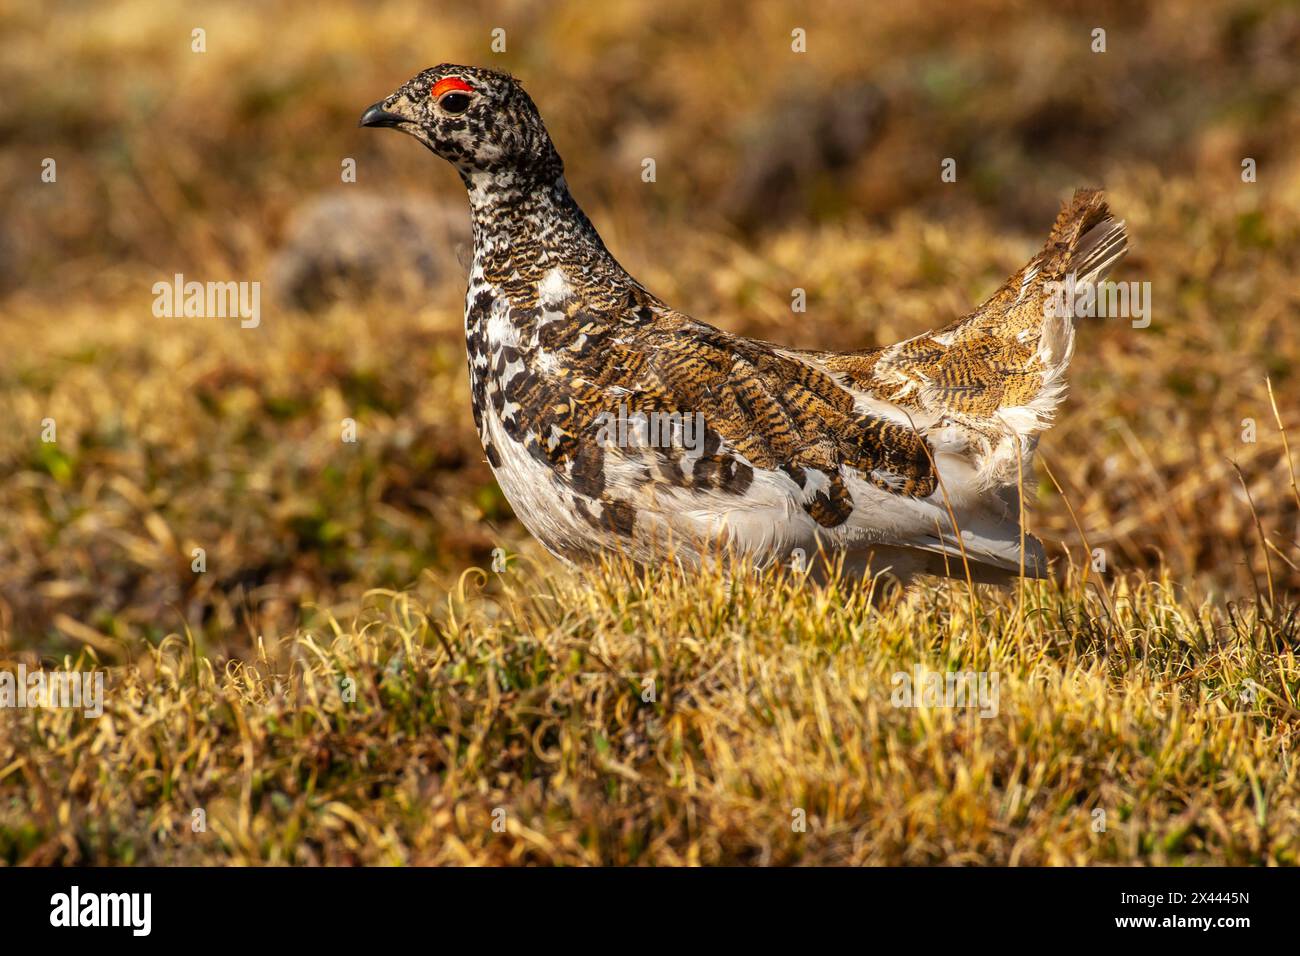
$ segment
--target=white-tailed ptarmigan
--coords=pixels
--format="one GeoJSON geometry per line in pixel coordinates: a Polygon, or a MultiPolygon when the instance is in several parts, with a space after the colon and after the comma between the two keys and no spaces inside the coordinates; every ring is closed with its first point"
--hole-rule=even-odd
{"type": "Polygon", "coordinates": [[[905,581],[921,572],[998,582],[1018,573],[1045,574],[1044,549],[1020,529],[1020,477],[1027,481],[1035,445],[1064,395],[1075,330],[1068,311],[1050,308],[1056,282],[1096,283],[1126,250],[1125,225],[1112,219],[1100,191],[1079,190],[1058,216],[1043,250],[977,309],[949,326],[886,347],[841,353],[787,348],[726,333],[667,306],[621,268],[570,194],[559,157],[533,101],[514,78],[498,71],[446,64],[425,70],[363,114],[361,126],[396,127],[454,165],[468,190],[475,242],[464,316],[473,414],[489,464],[519,519],[554,554],[573,561],[618,551],[643,564],[675,559],[691,566],[712,555],[743,556],[758,565],[820,557],[857,573],[886,570],[905,581]]]}

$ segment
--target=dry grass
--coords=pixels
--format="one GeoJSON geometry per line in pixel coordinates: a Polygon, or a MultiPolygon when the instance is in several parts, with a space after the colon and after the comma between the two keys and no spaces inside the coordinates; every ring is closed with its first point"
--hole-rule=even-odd
{"type": "Polygon", "coordinates": [[[96,721],[45,711],[12,730],[0,745],[0,788],[25,790],[33,805],[0,808],[0,858],[38,863],[875,863],[1160,863],[1296,864],[1300,829],[1300,773],[1295,762],[1296,620],[1262,621],[1254,609],[1191,608],[1175,599],[1168,580],[1116,589],[1112,618],[1077,586],[1034,585],[1021,612],[1013,594],[985,595],[973,621],[962,593],[926,587],[875,612],[861,593],[801,586],[797,580],[743,577],[729,589],[717,580],[635,576],[616,568],[584,578],[522,576],[513,568],[489,583],[469,572],[451,596],[373,593],[356,617],[297,635],[282,651],[219,668],[177,636],[113,673],[109,711],[96,721]],[[893,674],[915,668],[999,674],[998,714],[985,720],[967,709],[892,707],[893,674]],[[205,813],[206,830],[194,833],[195,810],[205,813]]]}
{"type": "Polygon", "coordinates": [[[1300,584],[1300,510],[1280,420],[1300,442],[1296,315],[1300,302],[1300,16],[1267,2],[1112,4],[1040,13],[1001,3],[968,4],[956,32],[946,4],[919,3],[886,11],[774,3],[727,15],[680,0],[633,0],[592,18],[585,3],[511,3],[473,14],[396,0],[367,11],[331,1],[167,6],[124,1],[48,12],[0,7],[0,189],[0,421],[0,582],[0,666],[110,667],[108,713],[92,722],[60,712],[0,712],[0,862],[1139,862],[1296,863],[1296,589],[1300,584]],[[560,570],[527,538],[494,484],[470,422],[456,268],[420,308],[380,301],[300,315],[266,305],[262,324],[152,317],[150,285],[177,272],[204,279],[262,279],[292,211],[309,196],[347,189],[457,197],[459,182],[413,143],[353,127],[361,108],[439,59],[503,66],[524,76],[568,161],[568,178],[618,257],[665,300],[728,329],[792,344],[856,349],[944,324],[987,294],[1038,246],[1059,200],[1078,185],[1103,184],[1133,233],[1133,252],[1115,278],[1152,283],[1152,327],[1098,319],[1081,327],[1068,406],[1041,448],[1064,497],[1040,465],[1030,523],[1056,557],[1057,583],[979,595],[975,611],[960,586],[930,586],[871,610],[860,596],[784,582],[638,581],[618,569],[581,579],[560,570]],[[742,232],[715,202],[739,171],[783,144],[762,131],[793,89],[826,99],[844,82],[873,82],[887,107],[878,136],[843,169],[813,167],[787,183],[796,212],[742,232]],[[917,664],[1000,674],[999,715],[890,707],[890,677],[917,664]],[[495,546],[527,564],[482,588],[464,569],[486,565],[495,546]],[[788,54],[791,25],[809,29],[809,54],[788,54]],[[486,52],[490,28],[510,33],[506,57],[486,52]],[[1106,24],[1110,52],[1088,53],[1088,32],[1106,24]],[[58,158],[58,185],[38,182],[42,157],[58,158]],[[343,156],[358,158],[359,183],[338,183],[343,156]],[[938,183],[942,156],[958,158],[958,183],[938,183]],[[208,29],[208,53],[189,53],[191,27],[208,29]],[[792,288],[807,289],[809,313],[791,317],[792,288]],[[1259,182],[1240,182],[1241,157],[1259,160],[1259,182]],[[658,158],[658,183],[639,181],[644,155],[658,158]],[[338,698],[340,676],[356,680],[356,703],[338,698]],[[339,441],[347,417],[359,423],[357,444],[339,441]],[[192,810],[206,810],[207,833],[190,832],[192,810]],[[44,418],[57,421],[58,442],[40,441],[44,418]],[[191,571],[193,548],[206,549],[207,572],[191,571]],[[1100,547],[1107,570],[1081,572],[1100,547]]]}

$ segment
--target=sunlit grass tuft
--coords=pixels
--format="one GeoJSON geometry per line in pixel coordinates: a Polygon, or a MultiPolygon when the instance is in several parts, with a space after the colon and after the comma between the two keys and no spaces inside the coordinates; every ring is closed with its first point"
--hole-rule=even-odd
{"type": "Polygon", "coordinates": [[[1094,592],[1044,583],[1027,587],[1023,614],[1012,591],[981,591],[974,606],[950,587],[923,587],[874,607],[862,590],[806,585],[793,576],[742,575],[732,580],[612,567],[586,575],[539,573],[514,562],[503,575],[468,571],[455,589],[370,593],[356,616],[296,634],[276,652],[220,667],[176,634],[110,675],[107,713],[97,721],[54,711],[9,712],[0,749],[0,859],[13,863],[873,863],[1151,863],[1295,864],[1300,811],[1293,747],[1299,679],[1294,615],[1188,605],[1168,580],[1125,582],[1113,591],[1113,619],[1094,592]],[[980,717],[978,708],[893,706],[898,674],[920,669],[997,675],[996,714],[980,717]]]}

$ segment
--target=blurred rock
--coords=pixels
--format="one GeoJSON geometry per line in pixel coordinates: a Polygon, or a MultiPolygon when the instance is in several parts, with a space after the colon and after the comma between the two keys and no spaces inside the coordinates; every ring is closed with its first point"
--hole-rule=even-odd
{"type": "Polygon", "coordinates": [[[285,242],[275,255],[270,268],[270,284],[275,296],[285,305],[312,311],[339,301],[354,301],[372,297],[405,302],[421,300],[441,279],[465,273],[472,254],[469,215],[464,202],[439,202],[410,194],[393,197],[352,190],[317,198],[297,207],[290,219],[285,242]]]}
{"type": "Polygon", "coordinates": [[[740,130],[741,167],[720,202],[721,213],[744,229],[753,229],[792,215],[806,205],[807,193],[823,174],[837,174],[850,167],[877,139],[885,113],[886,98],[874,84],[854,81],[819,90],[794,90],[774,108],[740,130]]]}

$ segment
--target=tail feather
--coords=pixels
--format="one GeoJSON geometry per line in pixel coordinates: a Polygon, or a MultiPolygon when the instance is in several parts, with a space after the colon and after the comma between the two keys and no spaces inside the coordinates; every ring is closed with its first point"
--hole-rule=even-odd
{"type": "Polygon", "coordinates": [[[1127,231],[1125,222],[1107,218],[1098,223],[1082,236],[1072,254],[1069,269],[1076,277],[1077,282],[1098,282],[1104,279],[1114,265],[1127,252],[1127,231]]]}
{"type": "Polygon", "coordinates": [[[1101,280],[1127,250],[1126,224],[1113,218],[1101,190],[1079,190],[1057,216],[1043,250],[976,311],[926,342],[942,342],[946,348],[922,370],[916,362],[909,370],[920,382],[919,393],[943,422],[956,422],[965,428],[975,487],[986,490],[1016,482],[1034,454],[1038,435],[1050,426],[1067,390],[1067,370],[1074,350],[1075,324],[1068,311],[1056,308],[1062,288],[1072,279],[1075,286],[1101,280]]]}
{"type": "Polygon", "coordinates": [[[1127,250],[1127,231],[1125,222],[1113,219],[1100,189],[1077,190],[1072,200],[1064,205],[1053,226],[1043,252],[1025,269],[1033,269],[1042,283],[1035,296],[1036,308],[1031,318],[1041,323],[1035,360],[1040,364],[1043,374],[1042,386],[1034,402],[1037,412],[1035,430],[1045,429],[1066,391],[1065,372],[1073,352],[1075,328],[1073,318],[1066,309],[1056,308],[1059,289],[1049,284],[1072,282],[1074,288],[1100,282],[1127,250]]]}
{"type": "MultiPolygon", "coordinates": [[[[1101,190],[1078,190],[1072,200],[1064,205],[1052,228],[1043,251],[1023,269],[1020,277],[1033,274],[1036,288],[1028,306],[1006,310],[1017,317],[1011,324],[1017,338],[1024,336],[1038,345],[1027,357],[1019,388],[1004,386],[999,407],[993,416],[1000,427],[981,445],[977,445],[974,465],[977,486],[985,490],[1016,488],[1023,482],[1040,434],[1049,427],[1067,392],[1067,371],[1075,344],[1075,323],[1068,310],[1049,307],[1049,300],[1058,293],[1049,282],[1063,283],[1072,278],[1075,287],[1100,282],[1128,249],[1126,223],[1113,219],[1101,190]]],[[[1001,529],[1007,538],[1020,535],[1018,515],[1003,520],[1001,529]]],[[[985,548],[986,561],[1005,570],[1008,555],[985,548]]],[[[1033,565],[1037,571],[1042,546],[1036,547],[1033,565]]],[[[1017,276],[1007,286],[1014,286],[1017,276]]]]}
{"type": "Polygon", "coordinates": [[[1098,189],[1078,189],[1069,202],[1063,204],[1051,228],[1045,250],[1071,251],[1078,247],[1081,239],[1095,226],[1111,217],[1103,191],[1098,189]]]}
{"type": "Polygon", "coordinates": [[[1072,273],[1077,282],[1100,280],[1127,249],[1127,233],[1125,223],[1112,217],[1102,191],[1095,189],[1079,189],[1070,202],[1064,204],[1053,225],[1042,253],[1025,268],[1035,270],[1040,281],[1062,280],[1072,273]]]}

